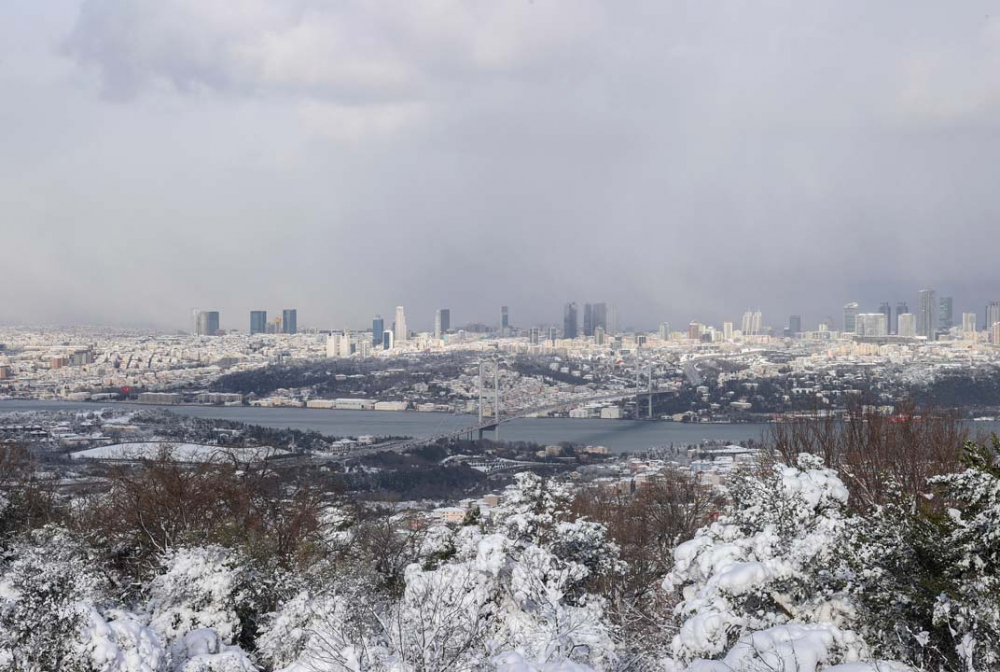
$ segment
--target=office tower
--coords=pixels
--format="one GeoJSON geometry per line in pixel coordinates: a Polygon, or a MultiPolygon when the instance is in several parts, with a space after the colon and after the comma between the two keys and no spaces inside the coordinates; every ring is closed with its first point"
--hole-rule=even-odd
{"type": "Polygon", "coordinates": [[[1000,322],[1000,300],[993,300],[986,306],[985,319],[986,317],[985,328],[988,330],[992,331],[994,325],[1000,322]]]}
{"type": "Polygon", "coordinates": [[[688,338],[694,340],[699,340],[701,331],[700,330],[700,325],[697,321],[693,321],[689,323],[688,334],[688,338]]]}
{"type": "Polygon", "coordinates": [[[608,315],[607,304],[602,302],[593,304],[593,320],[594,328],[600,327],[604,329],[606,334],[608,330],[608,315]]]}
{"type": "Polygon", "coordinates": [[[856,320],[859,308],[859,304],[855,302],[849,302],[844,307],[843,331],[849,333],[856,333],[856,320]]]}
{"type": "Polygon", "coordinates": [[[397,306],[395,311],[394,336],[394,341],[397,345],[406,342],[408,338],[408,333],[405,316],[404,309],[402,306],[397,306]]]}
{"type": "Polygon", "coordinates": [[[887,333],[893,333],[892,308],[890,303],[884,300],[880,305],[879,312],[886,316],[887,333]]]}
{"type": "Polygon", "coordinates": [[[896,311],[897,315],[910,312],[908,306],[907,302],[903,301],[897,302],[896,311]]]}
{"type": "Polygon", "coordinates": [[[992,332],[992,343],[995,345],[1000,345],[1000,320],[992,326],[991,334],[992,332]]]}
{"type": "Polygon", "coordinates": [[[197,335],[212,336],[218,335],[220,328],[220,315],[218,311],[199,311],[197,319],[197,335]]]}
{"type": "Polygon", "coordinates": [[[550,327],[548,331],[548,339],[550,343],[554,345],[556,341],[558,336],[558,330],[554,327],[550,327]]]}
{"type": "Polygon", "coordinates": [[[670,332],[669,323],[665,322],[660,324],[659,331],[659,336],[660,340],[665,341],[669,339],[670,332]]]}
{"type": "Polygon", "coordinates": [[[594,331],[595,323],[594,325],[593,306],[589,303],[584,304],[583,329],[583,335],[589,337],[594,335],[594,331]]]}
{"type": "Polygon", "coordinates": [[[897,332],[900,337],[905,338],[915,338],[917,334],[917,315],[909,313],[901,313],[897,315],[897,332]]]}
{"type": "Polygon", "coordinates": [[[797,315],[792,315],[789,319],[789,331],[791,335],[800,334],[802,330],[801,325],[801,316],[797,315]]]}
{"type": "Polygon", "coordinates": [[[501,306],[501,334],[505,336],[509,335],[510,326],[509,321],[509,306],[501,306]]]}
{"type": "Polygon", "coordinates": [[[729,341],[733,340],[734,332],[733,324],[731,321],[723,322],[723,336],[724,340],[729,341]]]}
{"type": "Polygon", "coordinates": [[[531,345],[539,345],[540,334],[540,330],[536,327],[531,327],[529,334],[529,341],[531,345]]]}
{"type": "Polygon", "coordinates": [[[616,335],[620,334],[620,318],[616,303],[611,303],[606,305],[606,315],[605,326],[607,334],[616,335]]]}
{"type": "Polygon", "coordinates": [[[439,340],[442,336],[442,327],[441,323],[442,319],[441,314],[441,310],[439,309],[435,311],[434,330],[434,338],[439,340]]]}
{"type": "Polygon", "coordinates": [[[570,302],[564,305],[563,337],[567,339],[577,338],[578,334],[578,310],[576,302],[570,302]]]}
{"type": "Polygon", "coordinates": [[[440,315],[440,326],[442,335],[447,333],[451,330],[450,321],[450,309],[446,308],[438,310],[438,312],[440,315]]]}
{"type": "Polygon", "coordinates": [[[267,316],[266,311],[259,310],[250,312],[250,334],[258,334],[267,332],[267,316]]]}
{"type": "Polygon", "coordinates": [[[383,350],[391,350],[394,346],[394,339],[392,330],[384,330],[382,334],[382,346],[383,350]]]}
{"type": "Polygon", "coordinates": [[[866,337],[882,337],[886,336],[888,332],[888,328],[885,314],[880,312],[878,313],[868,313],[858,314],[856,318],[856,335],[866,337]]]}
{"type": "Polygon", "coordinates": [[[606,333],[603,327],[597,326],[594,330],[594,339],[595,345],[600,346],[604,346],[606,338],[606,333]]]}
{"type": "Polygon", "coordinates": [[[917,322],[917,334],[925,337],[929,340],[935,340],[938,324],[938,304],[935,291],[931,289],[927,289],[919,291],[917,322]]]}
{"type": "Polygon", "coordinates": [[[282,333],[291,335],[297,333],[297,309],[284,309],[282,312],[282,333]]]}
{"type": "Polygon", "coordinates": [[[201,310],[197,308],[193,308],[191,312],[191,327],[190,334],[198,334],[198,321],[201,310]]]}
{"type": "Polygon", "coordinates": [[[976,320],[977,316],[976,313],[962,313],[962,330],[967,335],[976,332],[976,320]]]}
{"type": "Polygon", "coordinates": [[[374,317],[372,324],[372,344],[377,347],[383,345],[384,321],[381,315],[376,314],[374,317]]]}
{"type": "Polygon", "coordinates": [[[941,297],[939,302],[938,325],[940,331],[945,332],[949,330],[954,326],[953,311],[953,297],[941,297]]]}

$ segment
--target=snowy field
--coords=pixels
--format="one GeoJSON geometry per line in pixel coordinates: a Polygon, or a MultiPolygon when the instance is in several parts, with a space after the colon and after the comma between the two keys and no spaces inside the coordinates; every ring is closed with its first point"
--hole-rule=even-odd
{"type": "Polygon", "coordinates": [[[69,454],[72,459],[127,460],[154,459],[164,449],[169,451],[173,459],[184,462],[220,462],[236,459],[242,462],[262,460],[276,455],[287,454],[286,450],[266,446],[256,447],[226,447],[189,443],[151,442],[122,443],[94,448],[69,454]]]}

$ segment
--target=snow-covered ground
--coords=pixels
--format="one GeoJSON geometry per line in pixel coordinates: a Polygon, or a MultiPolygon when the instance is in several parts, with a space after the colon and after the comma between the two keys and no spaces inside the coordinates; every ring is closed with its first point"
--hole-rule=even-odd
{"type": "Polygon", "coordinates": [[[223,462],[235,459],[240,462],[257,461],[281,454],[287,454],[286,450],[266,446],[256,447],[228,447],[187,443],[151,442],[122,443],[99,447],[81,451],[70,454],[71,459],[123,460],[155,459],[162,451],[167,451],[174,460],[184,462],[223,462]]]}

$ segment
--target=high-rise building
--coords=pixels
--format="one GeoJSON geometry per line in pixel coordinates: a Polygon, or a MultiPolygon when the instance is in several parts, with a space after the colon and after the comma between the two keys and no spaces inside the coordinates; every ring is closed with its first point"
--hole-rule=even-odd
{"type": "Polygon", "coordinates": [[[689,322],[688,334],[688,338],[692,340],[700,340],[701,331],[701,327],[699,323],[695,321],[689,322]]]}
{"type": "Polygon", "coordinates": [[[659,331],[659,337],[661,341],[665,341],[669,339],[670,329],[669,323],[665,322],[660,324],[659,331]]]}
{"type": "Polygon", "coordinates": [[[915,338],[917,335],[917,315],[910,313],[899,313],[897,316],[897,332],[900,337],[905,338],[915,338]]]}
{"type": "Polygon", "coordinates": [[[383,345],[384,321],[381,315],[376,314],[374,317],[372,324],[372,342],[374,346],[378,347],[383,345]]]}
{"type": "Polygon", "coordinates": [[[532,345],[539,345],[540,335],[540,331],[538,327],[531,327],[529,334],[529,343],[532,345]]]}
{"type": "Polygon", "coordinates": [[[992,336],[992,343],[995,345],[1000,345],[1000,320],[993,325],[991,330],[992,336]]]}
{"type": "Polygon", "coordinates": [[[440,339],[443,333],[442,328],[442,321],[441,310],[439,309],[435,311],[434,330],[434,339],[440,339]]]}
{"type": "Polygon", "coordinates": [[[789,331],[791,335],[798,334],[802,332],[802,323],[801,316],[797,315],[792,315],[789,319],[789,331]]]}
{"type": "Polygon", "coordinates": [[[565,304],[564,308],[563,331],[563,337],[569,339],[578,337],[578,310],[576,302],[570,302],[565,304]]]}
{"type": "MultiPolygon", "coordinates": [[[[647,342],[647,334],[636,334],[636,347],[640,348],[645,346],[647,342]]],[[[603,341],[603,335],[602,338],[603,341]]]]}
{"type": "Polygon", "coordinates": [[[556,327],[550,327],[548,330],[548,339],[550,343],[554,345],[557,339],[558,335],[558,331],[556,327]]]}
{"type": "Polygon", "coordinates": [[[349,334],[345,333],[332,333],[327,340],[327,357],[346,358],[350,357],[353,353],[351,338],[349,334]]]}
{"type": "Polygon", "coordinates": [[[732,341],[734,336],[734,329],[733,322],[729,321],[723,323],[723,336],[724,340],[728,341],[732,341]]]}
{"type": "Polygon", "coordinates": [[[604,346],[606,339],[606,333],[603,327],[597,326],[594,330],[594,341],[595,345],[600,346],[604,346]]]}
{"type": "Polygon", "coordinates": [[[743,336],[745,338],[760,336],[762,332],[762,315],[760,311],[748,311],[744,313],[741,324],[743,336]]]}
{"type": "Polygon", "coordinates": [[[925,337],[929,340],[935,340],[938,326],[938,304],[935,291],[931,289],[927,289],[919,291],[917,322],[917,334],[925,337]]]}
{"type": "Polygon", "coordinates": [[[282,333],[291,335],[297,333],[297,309],[284,309],[282,312],[282,333]]]}
{"type": "Polygon", "coordinates": [[[606,334],[608,330],[608,315],[607,304],[602,302],[593,304],[593,320],[594,328],[600,327],[604,329],[606,334]]]}
{"type": "Polygon", "coordinates": [[[409,335],[406,322],[404,307],[398,305],[395,312],[394,335],[394,340],[397,345],[407,341],[409,335]]]}
{"type": "Polygon", "coordinates": [[[894,326],[892,318],[892,308],[890,303],[883,300],[878,311],[886,316],[887,333],[894,333],[894,326]]]}
{"type": "Polygon", "coordinates": [[[896,315],[902,314],[910,312],[908,306],[908,305],[905,301],[901,301],[897,303],[896,310],[896,315]]]}
{"type": "Polygon", "coordinates": [[[857,315],[856,320],[856,329],[855,334],[859,336],[870,337],[885,337],[888,333],[888,327],[885,314],[878,311],[878,313],[862,313],[857,315]]]}
{"type": "Polygon", "coordinates": [[[583,335],[589,337],[594,335],[594,331],[595,323],[594,325],[593,305],[589,303],[584,304],[583,325],[583,335]]]}
{"type": "Polygon", "coordinates": [[[259,310],[250,312],[250,334],[259,334],[267,332],[267,311],[259,310]]]}
{"type": "Polygon", "coordinates": [[[967,336],[976,332],[976,320],[977,316],[976,313],[962,313],[962,330],[967,336]]]}
{"type": "Polygon", "coordinates": [[[606,332],[614,336],[620,334],[620,317],[616,303],[609,303],[606,307],[606,317],[605,324],[606,332]]]}
{"type": "Polygon", "coordinates": [[[850,302],[844,305],[843,331],[849,333],[856,333],[856,320],[859,308],[859,304],[855,302],[850,302]]]}
{"type": "Polygon", "coordinates": [[[941,297],[939,302],[938,325],[940,331],[946,332],[954,326],[953,307],[953,298],[949,296],[945,297],[941,297]]]}
{"type": "Polygon", "coordinates": [[[382,350],[391,350],[394,346],[394,339],[392,330],[384,330],[382,334],[382,350]]]}
{"type": "Polygon", "coordinates": [[[447,333],[451,330],[450,319],[450,309],[444,308],[437,311],[440,315],[440,329],[442,335],[447,333]]]}
{"type": "Polygon", "coordinates": [[[509,306],[501,306],[501,333],[503,336],[507,336],[510,334],[509,311],[509,306]]]}
{"type": "Polygon", "coordinates": [[[197,326],[196,331],[198,335],[209,336],[214,336],[219,334],[220,328],[220,313],[217,311],[199,311],[197,318],[197,326]]]}
{"type": "Polygon", "coordinates": [[[986,321],[985,324],[985,329],[992,331],[994,325],[1000,322],[1000,300],[995,300],[987,304],[985,314],[986,321]]]}

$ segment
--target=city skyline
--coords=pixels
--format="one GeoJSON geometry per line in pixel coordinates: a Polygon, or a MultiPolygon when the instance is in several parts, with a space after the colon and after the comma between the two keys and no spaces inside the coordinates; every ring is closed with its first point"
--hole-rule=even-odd
{"type": "MultiPolygon", "coordinates": [[[[833,318],[833,311],[812,323],[802,318],[802,314],[791,312],[765,315],[760,309],[742,312],[741,332],[758,335],[768,328],[778,335],[784,332],[814,331],[824,327],[836,331],[857,332],[863,316],[869,318],[859,333],[871,334],[871,318],[881,314],[884,332],[878,335],[894,335],[898,333],[900,315],[914,315],[916,334],[927,337],[929,332],[942,333],[952,327],[967,324],[964,315],[975,315],[975,324],[988,331],[1000,315],[1000,300],[992,300],[980,309],[967,309],[959,302],[961,309],[954,312],[962,318],[957,322],[953,319],[954,296],[941,296],[933,287],[917,290],[916,310],[911,313],[906,300],[884,300],[870,306],[853,301],[843,304],[840,320],[833,318]]],[[[564,334],[572,322],[574,335],[592,336],[599,326],[606,334],[629,330],[639,332],[661,332],[669,320],[656,322],[653,317],[645,317],[619,324],[619,311],[616,302],[584,303],[571,301],[563,304],[561,319],[551,318],[529,323],[519,323],[509,320],[510,306],[500,305],[500,318],[494,322],[472,318],[452,323],[451,308],[436,308],[427,325],[424,320],[403,317],[402,329],[408,333],[431,333],[437,335],[470,327],[487,327],[503,333],[516,330],[527,332],[533,328],[558,326],[564,334]]],[[[262,333],[266,330],[267,314],[265,310],[250,310],[250,333],[262,333]],[[262,324],[266,328],[255,330],[254,324],[262,324]]],[[[365,331],[369,328],[362,325],[308,323],[307,328],[323,331],[349,330],[365,331]]],[[[695,322],[723,330],[728,324],[737,322],[739,315],[717,321],[688,318],[695,322]]],[[[379,312],[369,319],[376,344],[381,341],[380,335],[384,321],[379,312]]],[[[281,318],[276,318],[280,331],[286,334],[289,314],[295,321],[297,309],[283,309],[281,318]]],[[[230,326],[222,316],[222,311],[211,311],[223,331],[240,331],[244,329],[230,326]]],[[[399,341],[399,331],[394,328],[398,317],[404,314],[405,306],[397,306],[391,323],[395,339],[399,341]]],[[[198,315],[206,310],[191,309],[191,331],[197,331],[198,315]]],[[[481,307],[479,313],[490,312],[481,307]]],[[[686,319],[674,323],[685,324],[686,319]]]]}

